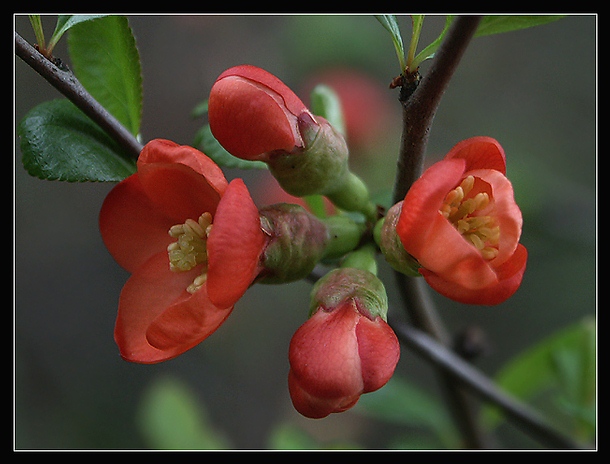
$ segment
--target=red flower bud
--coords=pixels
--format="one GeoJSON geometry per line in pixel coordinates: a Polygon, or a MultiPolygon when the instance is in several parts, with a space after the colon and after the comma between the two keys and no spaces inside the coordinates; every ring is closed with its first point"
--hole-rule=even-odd
{"type": "Polygon", "coordinates": [[[235,156],[245,159],[263,159],[271,153],[278,152],[293,153],[303,148],[304,144],[299,128],[299,116],[303,113],[312,116],[305,106],[292,90],[276,77],[263,69],[249,65],[234,66],[223,72],[216,81],[211,90],[208,103],[208,115],[210,127],[214,136],[225,149],[235,156]]]}
{"type": "Polygon", "coordinates": [[[511,296],[520,286],[526,265],[528,251],[519,243],[522,227],[522,215],[515,201],[512,186],[506,176],[505,154],[498,142],[490,137],[474,137],[458,143],[443,160],[433,165],[414,183],[404,199],[396,230],[406,251],[418,261],[421,267],[420,272],[431,286],[440,293],[462,303],[492,305],[499,304],[511,296]]]}
{"type": "Polygon", "coordinates": [[[315,309],[312,316],[295,333],[290,343],[289,354],[290,369],[288,379],[290,395],[294,406],[300,413],[309,418],[322,418],[334,412],[342,412],[352,407],[362,394],[379,389],[391,378],[399,358],[400,348],[396,336],[384,319],[387,303],[383,286],[373,274],[360,270],[343,268],[332,271],[313,289],[315,309]],[[332,292],[336,285],[337,293],[332,292]]]}

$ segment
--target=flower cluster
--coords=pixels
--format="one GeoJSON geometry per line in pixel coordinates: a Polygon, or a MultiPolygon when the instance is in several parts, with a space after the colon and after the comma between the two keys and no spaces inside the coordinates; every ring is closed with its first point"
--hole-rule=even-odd
{"type": "Polygon", "coordinates": [[[289,391],[295,408],[306,417],[319,418],[351,408],[362,394],[381,388],[392,376],[400,355],[398,340],[387,322],[388,303],[384,286],[375,274],[376,266],[364,265],[349,257],[373,249],[367,256],[373,260],[376,245],[394,269],[412,275],[423,276],[432,288],[446,296],[465,303],[498,304],[514,293],[521,283],[528,254],[519,241],[522,222],[506,173],[505,154],[496,140],[480,136],[457,144],[441,162],[430,167],[401,200],[384,214],[370,200],[367,187],[348,167],[348,149],[344,137],[324,118],[313,114],[282,81],[257,66],[237,66],[221,73],[211,90],[207,109],[212,134],[229,153],[242,159],[263,161],[285,191],[294,196],[323,195],[335,205],[333,216],[320,218],[298,205],[283,203],[257,208],[242,178],[228,181],[219,166],[199,149],[156,138],[145,145],[137,162],[137,172],[116,185],[106,198],[100,212],[100,231],[106,246],[117,262],[132,274],[121,292],[114,336],[122,357],[131,362],[155,363],[171,359],[194,347],[216,331],[232,312],[237,302],[254,283],[280,284],[306,278],[320,261],[336,265],[312,287],[309,319],[296,331],[289,346],[289,391]],[[379,220],[374,243],[369,233],[379,220]]]}

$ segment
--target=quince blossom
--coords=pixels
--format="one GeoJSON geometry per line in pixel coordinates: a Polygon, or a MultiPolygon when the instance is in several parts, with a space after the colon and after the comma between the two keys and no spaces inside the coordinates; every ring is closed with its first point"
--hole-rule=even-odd
{"type": "Polygon", "coordinates": [[[405,249],[419,264],[419,270],[430,286],[443,295],[463,303],[489,305],[499,304],[511,296],[520,286],[527,262],[527,250],[519,241],[522,229],[522,214],[515,201],[511,183],[506,177],[505,152],[497,141],[489,137],[474,137],[456,144],[444,158],[427,169],[406,194],[396,226],[396,231],[405,249]]]}
{"type": "Polygon", "coordinates": [[[173,358],[200,343],[217,329],[230,314],[235,303],[242,296],[261,270],[260,257],[265,247],[266,237],[261,229],[258,211],[241,178],[228,183],[219,167],[203,153],[189,146],[181,146],[168,140],[156,139],[145,145],[137,162],[137,172],[115,186],[104,201],[100,214],[100,231],[107,248],[119,264],[132,274],[121,292],[115,330],[115,340],[124,359],[141,363],[154,363],[173,358]]]}

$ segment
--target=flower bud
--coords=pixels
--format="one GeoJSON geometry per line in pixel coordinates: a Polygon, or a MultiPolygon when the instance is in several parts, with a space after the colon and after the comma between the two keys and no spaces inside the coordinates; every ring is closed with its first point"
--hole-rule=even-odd
{"type": "Polygon", "coordinates": [[[261,283],[283,283],[298,280],[307,276],[323,256],[330,239],[326,225],[299,205],[281,203],[265,207],[259,210],[262,230],[270,238],[263,255],[263,271],[261,283]]]}
{"type": "Polygon", "coordinates": [[[410,255],[406,251],[396,231],[396,227],[402,208],[402,201],[396,204],[389,209],[384,219],[380,221],[376,227],[375,233],[375,237],[380,249],[386,260],[391,267],[396,270],[407,275],[416,276],[420,276],[418,270],[420,266],[418,262],[410,255]]]}
{"type": "Polygon", "coordinates": [[[248,64],[227,69],[219,76],[211,90],[208,103],[208,117],[212,134],[229,153],[242,159],[266,161],[269,155],[276,152],[289,153],[296,152],[302,149],[304,144],[298,126],[298,117],[303,113],[308,113],[307,109],[298,97],[280,80],[263,69],[248,64]]]}
{"type": "Polygon", "coordinates": [[[290,343],[289,354],[290,369],[288,379],[290,395],[294,406],[300,413],[309,418],[322,418],[333,412],[342,412],[352,407],[362,394],[381,388],[392,376],[399,358],[400,350],[396,336],[385,320],[387,309],[387,297],[382,283],[370,272],[352,268],[338,268],[326,275],[312,288],[312,316],[295,333],[290,343]]]}

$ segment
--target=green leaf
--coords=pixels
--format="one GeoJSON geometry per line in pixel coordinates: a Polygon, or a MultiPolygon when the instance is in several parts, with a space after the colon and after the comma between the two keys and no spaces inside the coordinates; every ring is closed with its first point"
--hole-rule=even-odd
{"type": "Polygon", "coordinates": [[[558,20],[566,16],[564,15],[488,15],[483,17],[474,36],[476,37],[507,32],[536,26],[541,25],[558,20]]]}
{"type": "Polygon", "coordinates": [[[68,100],[60,99],[43,103],[30,110],[18,125],[17,131],[20,139],[24,167],[32,175],[43,179],[69,181],[119,181],[135,172],[135,161],[122,151],[116,143],[98,126],[68,100]]]}
{"type": "Polygon", "coordinates": [[[446,18],[444,27],[439,36],[431,43],[427,46],[419,53],[417,55],[411,65],[412,68],[416,69],[424,61],[432,58],[441,44],[455,16],[453,15],[448,15],[446,18]]]}
{"type": "MultiPolygon", "coordinates": [[[[584,411],[592,411],[595,407],[595,391],[596,387],[595,376],[596,355],[595,350],[595,320],[586,319],[548,337],[517,356],[506,365],[495,377],[498,386],[520,399],[527,401],[531,401],[538,397],[552,395],[555,400],[555,404],[569,414],[573,411],[575,419],[580,419],[584,411]]],[[[501,413],[494,407],[488,406],[482,412],[483,419],[490,428],[498,425],[502,417],[501,413]]]]}
{"type": "Polygon", "coordinates": [[[338,131],[345,136],[345,123],[341,103],[337,94],[331,87],[323,84],[319,84],[312,90],[310,98],[311,102],[311,110],[314,114],[325,118],[338,131]]]}
{"type": "Polygon", "coordinates": [[[125,16],[107,16],[99,19],[77,22],[73,18],[68,40],[69,52],[75,74],[87,91],[136,137],[139,133],[142,113],[142,82],[139,55],[134,37],[125,16]]]}
{"type": "Polygon", "coordinates": [[[407,66],[406,61],[403,41],[401,35],[399,26],[395,15],[375,15],[375,17],[390,34],[399,62],[401,73],[404,72],[407,66]]]}
{"type": "Polygon", "coordinates": [[[49,51],[51,51],[66,31],[67,31],[73,26],[79,23],[102,17],[107,15],[101,14],[103,15],[59,15],[57,20],[56,27],[51,38],[49,42],[49,51]]]}
{"type": "Polygon", "coordinates": [[[153,449],[174,450],[227,449],[228,443],[224,436],[215,430],[207,415],[204,405],[197,398],[187,385],[175,378],[169,377],[164,377],[156,380],[145,392],[140,403],[137,418],[137,422],[140,430],[147,442],[153,449]]]}
{"type": "Polygon", "coordinates": [[[244,160],[234,156],[227,152],[214,137],[210,129],[209,124],[206,124],[196,133],[193,145],[213,160],[221,167],[229,168],[248,169],[267,169],[265,162],[244,160]]]}

